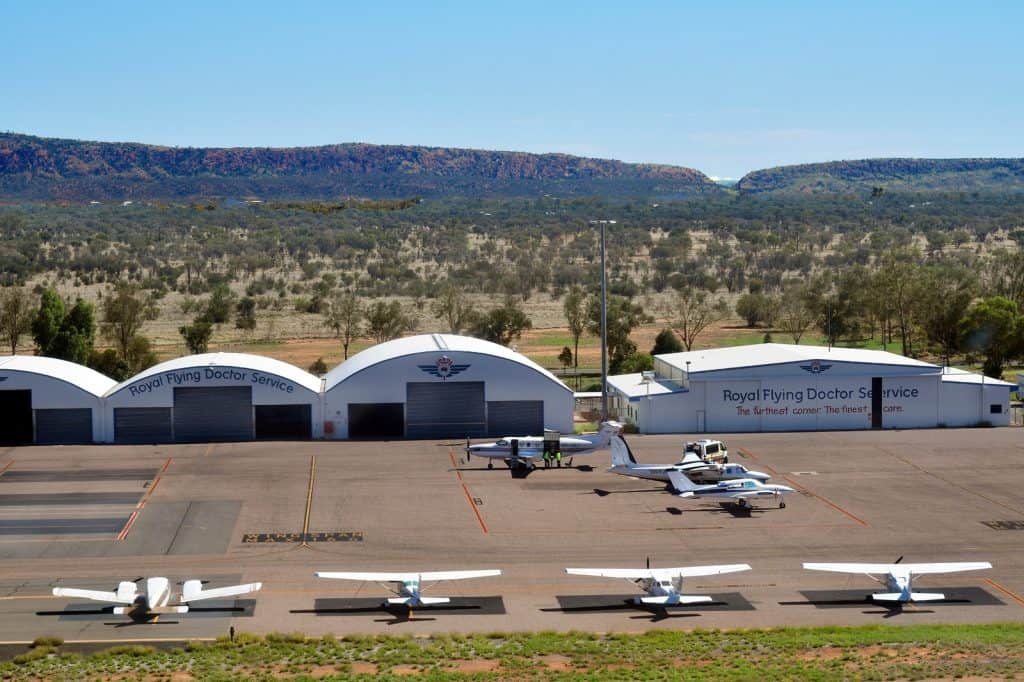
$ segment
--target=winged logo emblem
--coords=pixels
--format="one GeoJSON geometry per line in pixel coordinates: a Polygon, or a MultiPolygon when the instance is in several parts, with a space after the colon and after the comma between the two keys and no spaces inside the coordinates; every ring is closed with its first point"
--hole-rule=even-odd
{"type": "Polygon", "coordinates": [[[450,377],[456,376],[469,368],[470,364],[456,364],[449,356],[442,356],[432,365],[426,364],[417,366],[421,371],[444,380],[450,377]]]}
{"type": "Polygon", "coordinates": [[[822,363],[818,360],[813,360],[809,365],[800,365],[801,369],[813,374],[819,374],[826,371],[832,367],[832,364],[828,364],[822,363]]]}

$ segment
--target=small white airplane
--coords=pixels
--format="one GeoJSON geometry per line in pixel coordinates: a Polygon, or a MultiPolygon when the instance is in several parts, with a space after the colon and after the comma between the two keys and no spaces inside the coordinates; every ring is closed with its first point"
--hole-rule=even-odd
{"type": "Polygon", "coordinates": [[[497,576],[501,575],[501,571],[496,569],[479,570],[443,571],[412,573],[384,572],[341,572],[319,571],[314,574],[319,578],[360,581],[369,581],[382,583],[398,596],[386,599],[388,605],[405,605],[410,608],[422,606],[445,604],[451,601],[449,597],[423,597],[422,592],[426,583],[497,576]]]}
{"type": "Polygon", "coordinates": [[[697,485],[684,475],[676,471],[669,471],[667,474],[671,485],[677,496],[685,498],[723,500],[730,501],[740,509],[749,508],[753,499],[761,497],[772,497],[777,501],[780,509],[786,506],[784,499],[785,495],[795,492],[792,487],[776,484],[766,484],[753,479],[742,479],[730,480],[708,485],[697,485]]]}
{"type": "Polygon", "coordinates": [[[635,603],[652,606],[671,606],[713,602],[712,597],[687,595],[681,594],[684,578],[716,575],[751,570],[750,566],[746,564],[718,565],[666,568],[652,569],[649,567],[642,569],[598,568],[565,568],[567,574],[610,578],[619,578],[629,580],[646,592],[647,596],[633,598],[635,603]]]}
{"type": "Polygon", "coordinates": [[[53,596],[79,598],[119,605],[113,608],[114,615],[128,615],[134,618],[145,618],[162,614],[183,614],[189,612],[189,604],[196,601],[232,597],[255,592],[261,589],[262,583],[258,582],[203,590],[202,581],[196,579],[184,581],[179,599],[173,599],[173,592],[169,580],[164,577],[151,577],[145,579],[145,590],[141,593],[138,588],[138,581],[120,581],[116,591],[102,591],[86,589],[58,587],[52,589],[53,596]]]}
{"type": "Polygon", "coordinates": [[[687,453],[679,464],[671,465],[658,465],[638,464],[626,440],[620,436],[613,436],[611,443],[612,465],[609,471],[617,474],[652,480],[669,482],[668,471],[679,471],[695,482],[702,483],[726,480],[749,479],[765,482],[769,480],[770,476],[761,472],[751,471],[739,464],[728,464],[705,462],[694,453],[687,453]]]}
{"type": "MultiPolygon", "coordinates": [[[[494,442],[468,445],[466,450],[467,462],[472,455],[489,459],[488,468],[493,468],[493,459],[504,460],[508,468],[519,467],[534,468],[537,461],[542,460],[545,444],[544,436],[506,436],[494,442]]],[[[610,421],[602,423],[598,432],[594,434],[578,437],[563,436],[559,438],[559,448],[564,458],[588,453],[608,447],[612,435],[621,432],[622,426],[619,422],[610,421]]]]}
{"type": "Polygon", "coordinates": [[[910,602],[937,601],[946,599],[943,593],[913,592],[912,581],[914,575],[921,575],[989,569],[993,566],[988,562],[960,562],[901,564],[902,556],[892,564],[858,563],[804,563],[802,568],[809,570],[824,571],[866,575],[872,579],[886,586],[888,592],[871,594],[870,598],[876,601],[902,604],[910,602]],[[876,574],[885,576],[880,579],[876,574]]]}

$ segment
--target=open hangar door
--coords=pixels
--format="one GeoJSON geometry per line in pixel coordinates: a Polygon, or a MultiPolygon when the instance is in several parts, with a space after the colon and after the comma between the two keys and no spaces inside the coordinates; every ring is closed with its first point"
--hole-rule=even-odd
{"type": "Polygon", "coordinates": [[[487,435],[485,391],[485,382],[407,382],[406,387],[406,437],[413,439],[426,439],[478,437],[487,435]]]}
{"type": "Polygon", "coordinates": [[[544,401],[492,401],[487,403],[487,413],[488,435],[497,437],[513,435],[530,435],[543,436],[544,430],[544,401]]]}
{"type": "Polygon", "coordinates": [[[0,444],[7,445],[32,444],[33,440],[33,419],[31,390],[0,390],[0,444]]]}
{"type": "Polygon", "coordinates": [[[401,439],[405,436],[404,429],[405,404],[401,403],[348,403],[348,431],[350,439],[401,439]]]}
{"type": "Polygon", "coordinates": [[[312,406],[308,404],[296,404],[292,405],[256,405],[254,410],[255,414],[255,437],[259,440],[307,440],[312,438],[312,406]]]}
{"type": "Polygon", "coordinates": [[[251,386],[228,386],[224,387],[175,387],[173,417],[175,442],[245,441],[254,439],[252,392],[251,386]]]}

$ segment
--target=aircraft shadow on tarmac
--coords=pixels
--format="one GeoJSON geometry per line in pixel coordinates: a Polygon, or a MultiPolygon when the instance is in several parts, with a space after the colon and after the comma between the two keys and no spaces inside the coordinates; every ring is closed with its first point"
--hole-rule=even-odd
{"type": "Polygon", "coordinates": [[[376,621],[391,624],[406,622],[431,621],[437,619],[432,617],[419,617],[415,614],[492,615],[504,615],[506,611],[501,596],[485,596],[472,598],[452,597],[450,603],[416,607],[412,609],[404,605],[394,605],[386,603],[380,598],[356,598],[352,599],[326,598],[315,599],[313,609],[294,609],[289,613],[298,614],[309,614],[319,616],[352,616],[389,614],[391,619],[376,619],[376,621]]]}
{"type": "Polygon", "coordinates": [[[560,595],[556,597],[559,606],[554,608],[541,608],[541,612],[555,612],[567,614],[580,614],[622,611],[642,611],[648,614],[629,616],[633,619],[649,619],[654,622],[670,618],[685,618],[700,617],[701,612],[738,611],[751,611],[756,609],[740,592],[713,594],[714,601],[696,604],[664,607],[663,606],[639,604],[634,601],[636,594],[588,595],[560,595]]]}
{"type": "Polygon", "coordinates": [[[783,606],[811,606],[822,609],[836,609],[847,608],[866,609],[863,613],[869,615],[882,615],[887,618],[903,615],[913,615],[934,613],[933,606],[995,606],[1006,605],[1003,601],[980,587],[942,587],[941,591],[946,595],[946,599],[922,604],[911,604],[905,605],[880,602],[871,599],[869,590],[806,590],[799,592],[805,597],[806,601],[783,601],[778,603],[783,606]]]}
{"type": "MultiPolygon", "coordinates": [[[[158,618],[154,615],[140,616],[114,616],[112,606],[98,608],[89,604],[67,604],[63,610],[37,611],[34,615],[46,617],[56,617],[63,622],[88,621],[104,621],[103,624],[124,627],[134,625],[159,625],[178,624],[180,620],[167,620],[167,614],[158,618]],[[109,621],[110,618],[122,618],[117,621],[109,621]]],[[[188,619],[226,617],[237,618],[254,616],[256,599],[238,599],[231,602],[221,601],[209,601],[206,606],[191,606],[187,614],[174,617],[188,619]]]]}

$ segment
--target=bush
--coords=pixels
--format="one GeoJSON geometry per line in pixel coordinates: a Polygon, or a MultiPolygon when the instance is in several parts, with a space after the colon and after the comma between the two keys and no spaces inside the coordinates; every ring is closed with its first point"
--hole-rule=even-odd
{"type": "Polygon", "coordinates": [[[31,645],[32,648],[43,647],[58,647],[63,645],[64,641],[62,638],[48,635],[44,635],[36,638],[31,645]]]}

